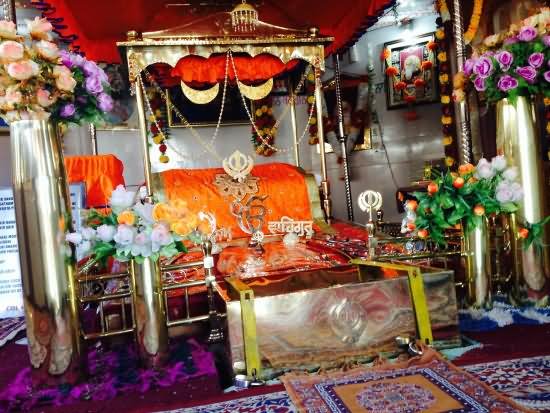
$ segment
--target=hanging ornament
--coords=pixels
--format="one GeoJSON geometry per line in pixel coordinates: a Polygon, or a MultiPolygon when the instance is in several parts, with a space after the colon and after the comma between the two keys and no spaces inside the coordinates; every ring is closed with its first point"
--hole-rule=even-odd
{"type": "Polygon", "coordinates": [[[254,32],[258,23],[258,13],[254,7],[248,4],[243,0],[242,3],[237,5],[231,12],[231,21],[234,32],[254,32]]]}
{"type": "Polygon", "coordinates": [[[215,99],[219,92],[219,83],[214,84],[211,88],[204,90],[200,90],[194,89],[188,86],[185,82],[181,81],[181,88],[183,93],[192,103],[199,104],[205,104],[209,103],[215,99]]]}
{"type": "Polygon", "coordinates": [[[270,156],[275,152],[262,141],[265,141],[271,145],[273,145],[275,136],[277,131],[275,127],[276,123],[276,119],[273,115],[272,104],[272,99],[269,97],[254,103],[256,104],[256,109],[254,113],[256,128],[252,127],[252,142],[258,155],[270,156]],[[262,134],[262,140],[258,134],[258,132],[262,134]]]}
{"type": "Polygon", "coordinates": [[[254,101],[259,100],[264,98],[270,94],[273,87],[273,78],[270,78],[264,83],[258,86],[252,86],[246,85],[239,81],[237,81],[239,89],[242,94],[249,99],[254,101]]]}

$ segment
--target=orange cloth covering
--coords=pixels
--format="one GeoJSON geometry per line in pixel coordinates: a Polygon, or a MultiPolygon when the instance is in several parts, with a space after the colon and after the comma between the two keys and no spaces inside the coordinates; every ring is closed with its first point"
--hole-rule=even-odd
{"type": "Polygon", "coordinates": [[[86,204],[88,208],[102,207],[107,205],[112,192],[118,185],[124,185],[125,183],[123,176],[123,165],[121,161],[113,155],[72,156],[65,157],[65,165],[67,176],[69,183],[85,182],[86,186],[86,204]]]}
{"type": "MultiPolygon", "coordinates": [[[[231,229],[233,237],[241,237],[246,235],[238,226],[237,221],[230,211],[230,205],[235,199],[222,197],[214,183],[216,174],[226,174],[222,168],[213,169],[173,170],[161,172],[167,200],[172,201],[177,199],[185,201],[190,212],[197,213],[201,211],[213,213],[216,218],[218,228],[224,228],[231,229]]],[[[259,190],[258,195],[269,195],[263,203],[266,209],[263,231],[268,234],[268,221],[278,221],[284,216],[297,220],[311,220],[312,218],[307,188],[304,176],[294,166],[280,163],[258,165],[253,168],[251,175],[259,178],[258,186],[259,190]]]]}

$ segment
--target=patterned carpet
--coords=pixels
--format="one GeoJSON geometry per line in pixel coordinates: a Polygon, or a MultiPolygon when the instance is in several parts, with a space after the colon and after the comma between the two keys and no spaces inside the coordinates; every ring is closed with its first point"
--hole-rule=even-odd
{"type": "MultiPolygon", "coordinates": [[[[464,369],[493,388],[512,399],[521,406],[543,412],[550,412],[550,356],[524,358],[465,366],[464,369]]],[[[235,399],[206,405],[160,412],[156,413],[297,413],[298,411],[291,401],[286,391],[277,391],[272,393],[250,396],[242,396],[235,399]]],[[[240,396],[237,392],[234,396],[240,396]]]]}

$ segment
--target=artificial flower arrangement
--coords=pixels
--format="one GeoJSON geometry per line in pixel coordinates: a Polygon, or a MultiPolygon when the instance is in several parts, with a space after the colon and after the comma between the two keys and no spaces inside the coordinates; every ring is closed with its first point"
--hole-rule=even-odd
{"type": "Polygon", "coordinates": [[[414,194],[418,201],[414,217],[414,222],[410,222],[408,226],[409,230],[415,230],[420,238],[430,238],[439,246],[445,245],[445,232],[449,229],[462,227],[466,233],[482,224],[483,217],[490,214],[509,213],[515,212],[518,208],[518,202],[523,198],[523,189],[517,181],[518,175],[517,167],[507,167],[507,161],[504,156],[498,156],[489,161],[482,157],[476,167],[471,164],[461,165],[458,169],[458,173],[448,171],[444,173],[435,172],[436,178],[427,186],[427,192],[418,192],[414,194]]]}
{"type": "Polygon", "coordinates": [[[550,20],[550,12],[546,11],[524,21],[522,27],[512,26],[508,32],[487,37],[483,42],[485,50],[481,55],[475,56],[465,61],[463,72],[458,74],[455,80],[455,88],[454,97],[457,102],[465,98],[463,90],[467,80],[471,80],[475,89],[483,94],[489,103],[494,103],[506,97],[513,102],[520,96],[542,95],[550,98],[550,37],[546,31],[546,27],[550,20]]]}
{"type": "Polygon", "coordinates": [[[106,74],[96,64],[77,55],[61,51],[53,41],[51,34],[53,27],[47,20],[36,17],[35,19],[26,21],[29,33],[28,39],[17,34],[15,22],[0,20],[0,116],[7,122],[30,119],[43,120],[50,118],[55,121],[68,123],[95,122],[102,120],[102,114],[111,110],[113,105],[106,74]]]}
{"type": "Polygon", "coordinates": [[[263,143],[266,142],[273,147],[274,141],[277,131],[275,127],[276,123],[276,119],[273,115],[272,104],[272,97],[269,96],[256,102],[255,121],[256,128],[252,127],[252,140],[256,153],[267,157],[271,156],[275,153],[273,149],[263,143]],[[263,134],[261,139],[258,135],[257,131],[263,134]]]}
{"type": "Polygon", "coordinates": [[[162,257],[168,258],[187,251],[184,241],[189,240],[196,243],[200,242],[200,237],[194,232],[199,226],[198,217],[188,212],[184,201],[150,203],[140,200],[136,193],[127,190],[120,184],[112,193],[110,200],[110,212],[104,214],[95,210],[91,210],[86,218],[86,225],[79,232],[67,233],[66,240],[76,247],[78,261],[88,257],[92,258],[86,264],[88,268],[95,263],[99,263],[104,266],[108,258],[113,257],[122,263],[133,259],[138,263],[142,263],[147,257],[155,261],[162,257]]]}

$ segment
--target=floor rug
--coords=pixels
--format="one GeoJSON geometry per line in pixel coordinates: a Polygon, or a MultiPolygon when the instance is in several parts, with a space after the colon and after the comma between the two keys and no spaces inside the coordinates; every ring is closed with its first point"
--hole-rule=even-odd
{"type": "Polygon", "coordinates": [[[523,358],[498,362],[484,363],[467,366],[463,368],[496,390],[508,396],[518,403],[524,406],[541,411],[550,411],[550,356],[523,358]]]}
{"type": "Polygon", "coordinates": [[[7,342],[15,337],[17,333],[25,329],[25,322],[24,317],[15,317],[11,318],[0,319],[0,347],[4,346],[7,342]]]}
{"type": "Polygon", "coordinates": [[[318,413],[347,413],[360,412],[411,413],[415,412],[440,413],[498,412],[504,413],[533,411],[522,407],[479,381],[470,374],[444,360],[434,351],[427,349],[422,357],[399,365],[384,365],[370,369],[358,368],[350,371],[315,375],[286,374],[282,379],[289,396],[299,412],[318,413]]]}

